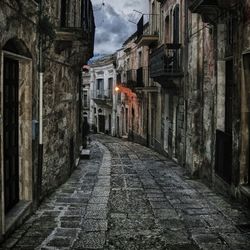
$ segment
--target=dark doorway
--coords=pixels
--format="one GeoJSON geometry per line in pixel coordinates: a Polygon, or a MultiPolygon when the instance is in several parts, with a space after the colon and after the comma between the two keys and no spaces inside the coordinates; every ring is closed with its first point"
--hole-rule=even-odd
{"type": "Polygon", "coordinates": [[[19,201],[19,177],[18,136],[18,96],[19,74],[18,61],[8,58],[4,58],[4,78],[3,91],[4,95],[3,100],[4,105],[3,118],[3,132],[4,154],[4,184],[5,206],[5,214],[19,201]]]}
{"type": "Polygon", "coordinates": [[[100,115],[98,116],[99,122],[99,132],[105,133],[105,116],[104,115],[100,115]]]}
{"type": "Polygon", "coordinates": [[[229,134],[232,134],[232,110],[233,90],[234,80],[233,82],[234,77],[233,68],[233,60],[230,60],[226,62],[226,85],[225,104],[225,132],[229,134]]]}
{"type": "Polygon", "coordinates": [[[126,133],[128,133],[128,108],[126,108],[126,118],[125,116],[126,122],[125,120],[126,126],[126,133]]]}
{"type": "Polygon", "coordinates": [[[61,10],[60,23],[62,28],[63,28],[67,27],[66,22],[67,24],[67,4],[66,0],[61,0],[61,10]]]}
{"type": "Polygon", "coordinates": [[[233,60],[228,60],[230,61],[226,61],[226,67],[225,90],[225,131],[216,130],[216,149],[215,170],[216,174],[217,174],[228,183],[230,184],[232,180],[232,130],[233,112],[232,105],[233,97],[234,77],[233,64],[233,60]]]}
{"type": "Polygon", "coordinates": [[[112,118],[111,120],[111,115],[109,115],[109,134],[111,134],[111,124],[112,118]]]}
{"type": "MultiPolygon", "coordinates": [[[[246,103],[248,112],[247,113],[247,117],[246,117],[248,125],[248,131],[250,131],[250,86],[249,82],[250,76],[250,53],[248,53],[243,56],[244,67],[245,87],[245,93],[247,93],[246,99],[247,97],[246,103]]],[[[248,185],[250,185],[250,134],[248,137],[248,145],[246,146],[247,145],[243,146],[247,149],[245,151],[247,155],[248,163],[248,185]]]]}
{"type": "Polygon", "coordinates": [[[119,124],[119,116],[117,116],[117,137],[121,136],[120,135],[119,124]]]}

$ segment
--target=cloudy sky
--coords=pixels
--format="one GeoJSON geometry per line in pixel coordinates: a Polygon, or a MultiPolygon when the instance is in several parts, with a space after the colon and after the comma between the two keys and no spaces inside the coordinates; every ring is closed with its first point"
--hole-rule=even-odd
{"type": "Polygon", "coordinates": [[[99,53],[104,54],[109,54],[114,52],[121,47],[124,41],[131,35],[136,31],[137,25],[131,22],[137,22],[141,15],[133,10],[135,10],[144,13],[148,13],[148,0],[92,0],[94,10],[95,18],[96,29],[95,40],[95,54],[99,53]]]}

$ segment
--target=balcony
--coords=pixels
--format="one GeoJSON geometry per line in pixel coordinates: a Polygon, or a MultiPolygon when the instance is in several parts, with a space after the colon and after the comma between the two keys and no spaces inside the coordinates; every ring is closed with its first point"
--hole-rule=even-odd
{"type": "Polygon", "coordinates": [[[235,10],[235,6],[238,4],[236,0],[190,0],[188,8],[189,8],[191,12],[200,14],[203,22],[210,23],[212,24],[216,22],[219,14],[220,10],[235,10]]]}
{"type": "Polygon", "coordinates": [[[92,91],[92,95],[91,96],[94,102],[98,105],[106,108],[110,108],[112,107],[113,99],[113,95],[112,90],[94,90],[96,91],[92,91]]]}
{"type": "Polygon", "coordinates": [[[218,9],[216,8],[225,9],[231,9],[235,7],[237,5],[238,1],[236,0],[190,0],[189,3],[189,8],[192,12],[197,13],[204,13],[209,9],[218,9]]]}
{"type": "Polygon", "coordinates": [[[149,28],[149,24],[148,23],[144,25],[143,16],[142,14],[142,16],[138,23],[137,24],[137,38],[135,42],[136,44],[137,42],[138,46],[150,46],[156,43],[157,43],[158,39],[159,39],[159,35],[157,31],[153,32],[150,32],[149,28]]]}
{"type": "Polygon", "coordinates": [[[92,31],[84,31],[83,28],[79,27],[69,27],[65,28],[57,28],[56,32],[55,45],[55,52],[60,55],[63,51],[67,50],[71,52],[68,56],[67,62],[73,66],[74,67],[80,68],[93,54],[93,38],[94,30],[92,31]]]}
{"type": "Polygon", "coordinates": [[[152,46],[152,45],[157,43],[159,38],[158,32],[154,32],[153,34],[148,31],[149,32],[145,32],[140,36],[139,36],[135,42],[139,45],[137,46],[152,46]]]}
{"type": "Polygon", "coordinates": [[[57,28],[56,33],[56,40],[59,41],[79,41],[84,39],[84,35],[85,35],[82,27],[67,27],[63,28],[57,28]]]}
{"type": "Polygon", "coordinates": [[[154,79],[153,80],[158,82],[160,83],[164,82],[168,80],[173,80],[177,78],[179,78],[183,76],[182,67],[182,52],[181,45],[179,44],[165,44],[158,48],[153,51],[150,55],[149,61],[150,65],[150,77],[154,79]]]}
{"type": "Polygon", "coordinates": [[[219,10],[218,5],[218,0],[190,0],[189,3],[189,8],[191,12],[200,14],[202,17],[203,22],[210,23],[212,23],[214,19],[215,20],[218,15],[219,10]]]}
{"type": "Polygon", "coordinates": [[[134,70],[130,69],[132,70],[127,70],[126,73],[126,87],[130,88],[134,88],[136,85],[136,79],[137,81],[136,76],[136,70],[134,70]]]}

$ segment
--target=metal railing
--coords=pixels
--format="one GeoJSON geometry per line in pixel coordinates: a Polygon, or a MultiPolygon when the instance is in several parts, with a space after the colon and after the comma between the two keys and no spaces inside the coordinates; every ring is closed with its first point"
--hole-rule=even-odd
{"type": "Polygon", "coordinates": [[[132,88],[135,87],[136,83],[136,70],[132,69],[131,70],[127,70],[126,73],[126,85],[128,88],[132,88]]]}
{"type": "Polygon", "coordinates": [[[95,91],[92,91],[91,96],[93,99],[108,100],[106,101],[111,100],[113,99],[113,95],[112,90],[94,90],[95,91]]]}
{"type": "Polygon", "coordinates": [[[150,77],[155,78],[153,77],[158,77],[164,75],[173,75],[177,74],[177,75],[182,73],[182,53],[181,44],[165,44],[153,51],[150,55],[150,77]]]}

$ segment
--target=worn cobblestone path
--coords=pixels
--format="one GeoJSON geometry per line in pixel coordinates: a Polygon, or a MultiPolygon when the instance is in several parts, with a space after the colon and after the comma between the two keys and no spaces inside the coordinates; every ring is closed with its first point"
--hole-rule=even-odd
{"type": "Polygon", "coordinates": [[[172,250],[194,250],[198,249],[221,250],[250,250],[250,233],[248,225],[250,221],[250,214],[248,210],[239,204],[228,201],[216,194],[199,181],[188,178],[183,169],[171,161],[151,150],[137,144],[102,135],[94,135],[91,145],[91,160],[82,160],[67,182],[57,189],[55,193],[45,200],[37,212],[7,240],[3,243],[0,249],[19,249],[23,250],[36,249],[102,249],[155,250],[159,249],[172,250]]]}

